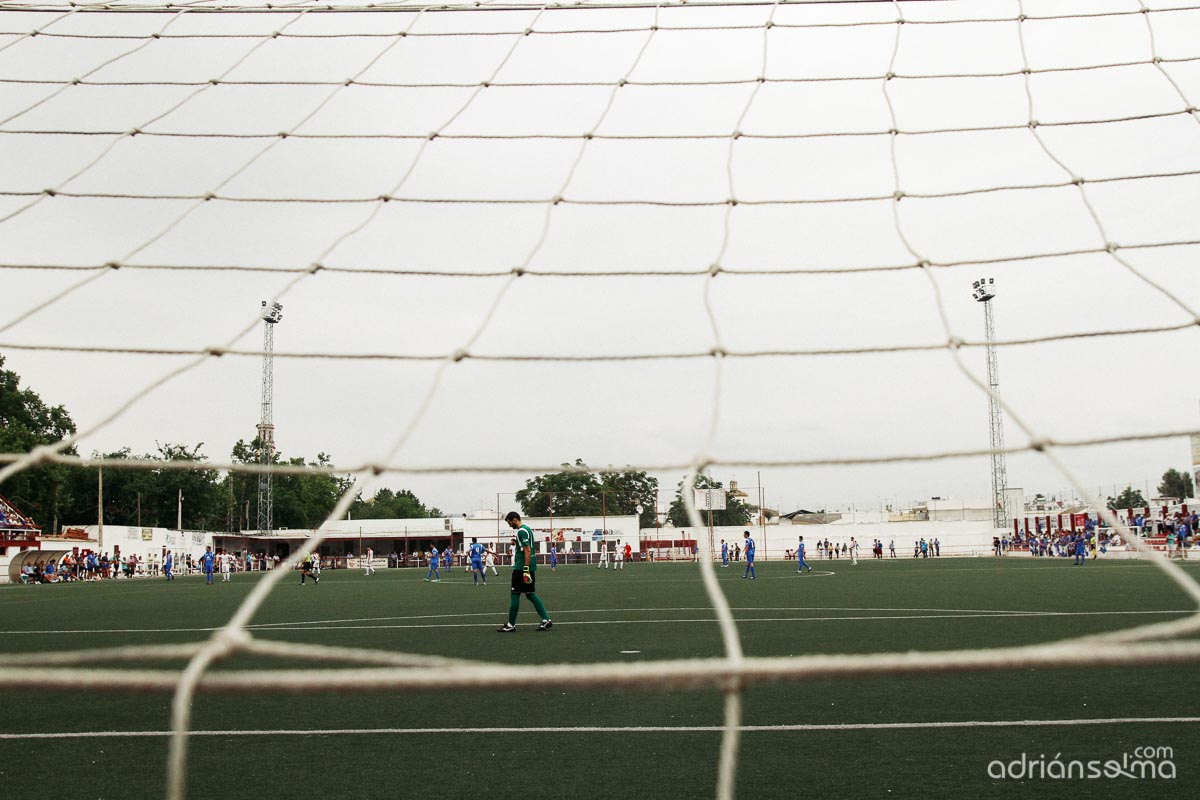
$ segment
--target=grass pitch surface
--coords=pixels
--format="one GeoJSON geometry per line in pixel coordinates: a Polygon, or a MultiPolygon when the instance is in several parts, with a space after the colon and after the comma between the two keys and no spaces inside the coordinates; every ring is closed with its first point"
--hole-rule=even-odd
{"type": "MultiPolygon", "coordinates": [[[[737,784],[738,798],[985,797],[1184,797],[1200,791],[1200,668],[1190,665],[1165,668],[1044,670],[878,679],[828,679],[747,689],[737,784]],[[989,761],[1018,759],[1117,760],[1141,746],[1171,747],[1174,779],[1114,777],[1055,780],[989,776],[989,761]]],[[[544,691],[476,691],[463,688],[431,693],[200,695],[196,700],[189,764],[189,798],[349,797],[712,798],[720,733],[723,700],[716,691],[565,690],[548,686],[544,691]]],[[[1151,564],[1134,561],[1093,562],[1075,569],[1069,559],[1006,558],[815,562],[816,572],[799,577],[788,562],[761,563],[756,581],[742,580],[742,563],[717,571],[749,656],[999,647],[1042,642],[1179,617],[1189,603],[1151,564]]],[[[721,640],[694,564],[634,564],[619,572],[580,566],[538,570],[538,588],[555,622],[554,630],[538,634],[532,606],[523,601],[517,634],[496,634],[508,608],[508,569],[477,589],[460,569],[431,585],[415,570],[326,571],[319,585],[298,586],[298,574],[285,579],[253,621],[255,636],[291,642],[363,647],[519,664],[614,662],[722,655],[721,640]]],[[[164,794],[167,738],[170,696],[116,692],[7,690],[0,694],[0,798],[144,798],[164,794]]],[[[241,575],[209,587],[198,577],[36,587],[0,586],[0,653],[201,641],[230,617],[259,576],[241,575]]],[[[217,669],[297,666],[240,656],[217,669]]]]}

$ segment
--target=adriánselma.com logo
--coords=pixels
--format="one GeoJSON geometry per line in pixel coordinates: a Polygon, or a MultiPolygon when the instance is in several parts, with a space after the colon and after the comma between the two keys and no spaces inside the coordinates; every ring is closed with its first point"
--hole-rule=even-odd
{"type": "Polygon", "coordinates": [[[1094,780],[1098,779],[1171,780],[1176,779],[1176,767],[1173,761],[1173,749],[1169,747],[1142,746],[1123,754],[1119,758],[1099,759],[1077,759],[1063,760],[1061,752],[1048,759],[1043,753],[1033,759],[1023,752],[1019,758],[1010,761],[992,760],[987,765],[987,775],[994,780],[1094,780]]]}

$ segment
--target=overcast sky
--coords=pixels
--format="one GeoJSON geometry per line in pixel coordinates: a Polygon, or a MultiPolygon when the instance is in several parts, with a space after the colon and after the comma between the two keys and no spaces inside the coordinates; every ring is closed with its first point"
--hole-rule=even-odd
{"type": "MultiPolygon", "coordinates": [[[[438,363],[340,358],[354,354],[445,355],[465,346],[498,302],[469,353],[506,356],[706,353],[716,344],[704,303],[706,284],[722,345],[732,352],[936,345],[947,341],[928,276],[920,269],[832,274],[592,277],[418,277],[367,272],[382,269],[502,273],[515,267],[572,272],[838,269],[915,264],[894,223],[889,97],[896,115],[895,160],[902,192],[911,195],[1137,176],[1083,187],[1107,234],[1102,236],[1077,186],[902,199],[897,218],[918,257],[938,263],[1001,258],[995,265],[933,268],[953,335],[981,341],[984,309],[970,298],[974,278],[996,278],[995,327],[999,340],[1187,323],[1200,305],[1197,245],[1120,250],[1121,258],[1182,302],[1182,307],[1106,253],[1004,260],[1061,251],[1200,240],[1200,176],[1143,177],[1200,170],[1200,98],[1200,12],[1154,2],[1155,14],[903,26],[887,92],[897,25],[792,27],[896,19],[891,3],[445,12],[152,14],[18,11],[0,2],[0,218],[0,258],[0,351],[26,384],[89,428],[152,382],[195,357],[14,350],[13,345],[194,349],[220,345],[260,349],[259,301],[282,294],[284,318],[275,331],[275,420],[281,453],[351,464],[384,458],[421,409],[438,363]],[[194,265],[302,269],[316,261],[358,273],[113,269],[23,319],[25,313],[93,273],[11,266],[194,265]],[[1019,32],[1025,37],[1035,118],[1050,158],[1030,130],[1019,32]],[[45,189],[128,198],[14,196],[45,189]],[[205,196],[266,201],[144,199],[136,195],[205,196]],[[930,134],[918,130],[1012,126],[1005,130],[930,134]],[[1037,72],[1127,62],[1127,67],[1037,72]],[[131,129],[193,136],[121,135],[131,129]],[[1148,17],[1162,64],[1153,65],[1148,17]],[[1003,72],[1008,76],[914,78],[1003,72]]],[[[717,363],[694,358],[596,363],[461,361],[447,368],[430,407],[392,463],[411,466],[529,464],[651,465],[689,462],[705,445],[717,363]]],[[[725,358],[713,458],[719,461],[787,461],[987,449],[987,398],[961,374],[947,351],[725,358]]],[[[1001,347],[1000,393],[1039,433],[1066,440],[1200,428],[1194,329],[1001,347]]],[[[80,451],[154,451],[155,442],[202,443],[210,459],[225,461],[235,440],[253,438],[259,415],[261,358],[214,357],[168,382],[80,443],[80,451]]],[[[768,506],[788,509],[909,502],[932,495],[990,495],[986,457],[913,464],[761,470],[768,506]]],[[[1190,467],[1185,438],[1064,451],[1065,460],[1092,486],[1150,488],[1167,467],[1190,467]]],[[[384,475],[380,480],[452,513],[487,507],[522,486],[526,474],[384,475]]],[[[902,2],[908,20],[1016,19],[1018,3],[902,2]]],[[[1009,457],[1009,485],[1057,493],[1068,482],[1037,455],[1009,457]]],[[[1030,2],[1027,16],[1137,11],[1137,1],[1030,2]]],[[[756,467],[713,467],[714,478],[756,485],[756,467]]],[[[966,365],[984,375],[983,349],[962,350],[966,365]]],[[[1022,447],[1029,439],[1008,419],[1007,444],[1022,447]]],[[[660,473],[667,498],[682,472],[660,473]]]]}

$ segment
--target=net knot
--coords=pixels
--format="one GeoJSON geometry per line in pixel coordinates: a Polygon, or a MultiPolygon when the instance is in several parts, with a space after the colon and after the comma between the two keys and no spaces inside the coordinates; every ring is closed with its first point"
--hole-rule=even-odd
{"type": "Polygon", "coordinates": [[[308,274],[314,274],[324,269],[324,265],[319,262],[314,262],[309,266],[308,271],[307,269],[308,274]]]}
{"type": "Polygon", "coordinates": [[[457,363],[469,357],[468,351],[462,348],[458,348],[452,353],[451,358],[453,362],[457,363]]]}
{"type": "Polygon", "coordinates": [[[71,80],[72,85],[78,85],[81,83],[82,79],[78,77],[72,79],[72,82],[71,80]]]}
{"type": "Polygon", "coordinates": [[[280,131],[277,135],[282,139],[286,139],[289,135],[287,131],[280,131]]]}
{"type": "Polygon", "coordinates": [[[1111,242],[1107,242],[1105,245],[1105,250],[1109,253],[1113,253],[1120,249],[1119,243],[1111,242]]]}
{"type": "Polygon", "coordinates": [[[1081,186],[1085,183],[1085,179],[1081,177],[1077,176],[1073,176],[1071,183],[1077,186],[1081,186]]]}
{"type": "Polygon", "coordinates": [[[352,77],[345,79],[343,86],[350,86],[354,83],[354,79],[352,77]]]}
{"type": "Polygon", "coordinates": [[[47,196],[52,197],[56,196],[57,192],[53,188],[48,188],[43,190],[43,194],[47,196]]]}
{"type": "Polygon", "coordinates": [[[956,350],[960,349],[964,346],[965,342],[962,338],[955,336],[951,336],[948,340],[947,345],[949,349],[956,350]]]}
{"type": "Polygon", "coordinates": [[[709,268],[708,272],[710,276],[714,277],[721,273],[723,269],[719,263],[713,263],[709,268]]]}
{"type": "Polygon", "coordinates": [[[214,357],[221,357],[228,351],[222,347],[211,346],[206,348],[205,349],[205,354],[214,357]]]}
{"type": "Polygon", "coordinates": [[[921,269],[929,269],[932,265],[929,260],[921,260],[917,262],[917,267],[921,269]]]}
{"type": "Polygon", "coordinates": [[[121,265],[118,261],[110,261],[104,264],[104,268],[114,269],[112,270],[120,269],[121,265]]]}
{"type": "Polygon", "coordinates": [[[1029,447],[1036,452],[1043,452],[1052,444],[1052,440],[1039,438],[1031,441],[1029,447]]]}
{"type": "Polygon", "coordinates": [[[711,357],[718,358],[722,358],[727,355],[727,351],[723,347],[719,346],[715,346],[709,350],[709,354],[711,357]]]}
{"type": "Polygon", "coordinates": [[[905,197],[905,193],[900,190],[894,191],[893,197],[896,201],[900,201],[905,197]]]}
{"type": "Polygon", "coordinates": [[[738,200],[735,198],[729,198],[726,202],[730,207],[738,205],[738,200]]]}
{"type": "Polygon", "coordinates": [[[1032,129],[1037,128],[1039,124],[1037,120],[1031,119],[1028,123],[1028,127],[1032,129]]]}
{"type": "Polygon", "coordinates": [[[895,73],[890,71],[885,74],[885,80],[891,81],[895,76],[895,73]]]}

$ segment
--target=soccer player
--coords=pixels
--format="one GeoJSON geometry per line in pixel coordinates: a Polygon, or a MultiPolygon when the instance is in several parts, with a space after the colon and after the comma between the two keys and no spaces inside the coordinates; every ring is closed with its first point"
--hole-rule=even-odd
{"type": "Polygon", "coordinates": [[[599,544],[599,558],[597,566],[598,570],[602,565],[606,570],[608,567],[608,550],[606,544],[602,539],[599,544]]]}
{"type": "Polygon", "coordinates": [[[855,538],[856,537],[851,537],[849,548],[849,553],[852,560],[852,566],[856,566],[858,562],[858,558],[859,546],[855,538]]]}
{"type": "Polygon", "coordinates": [[[551,571],[555,573],[558,561],[558,551],[556,546],[552,542],[549,555],[550,557],[551,571]]]}
{"type": "Polygon", "coordinates": [[[167,551],[164,561],[164,574],[167,582],[174,580],[173,569],[174,563],[173,552],[167,551]]]}
{"type": "Polygon", "coordinates": [[[619,539],[616,543],[614,554],[614,563],[613,567],[614,571],[618,569],[623,569],[625,551],[620,542],[619,539]]]}
{"type": "Polygon", "coordinates": [[[728,544],[725,540],[721,540],[721,551],[722,567],[729,568],[729,548],[728,544]]]}
{"type": "Polygon", "coordinates": [[[806,546],[803,539],[803,536],[799,536],[799,540],[798,547],[796,552],[798,564],[797,574],[802,573],[805,567],[810,573],[812,568],[805,559],[806,551],[806,546]]]}
{"type": "Polygon", "coordinates": [[[202,570],[205,575],[206,585],[214,585],[214,571],[216,556],[212,551],[212,547],[208,546],[205,553],[201,557],[201,562],[202,570]]]}
{"type": "Polygon", "coordinates": [[[300,585],[304,585],[307,577],[312,577],[314,584],[319,583],[319,577],[313,574],[314,564],[314,553],[308,553],[301,562],[301,578],[300,585]]]}
{"type": "Polygon", "coordinates": [[[470,566],[474,585],[479,585],[481,577],[484,586],[486,586],[486,572],[482,561],[486,547],[478,543],[477,538],[472,538],[468,551],[470,558],[470,566]]]}
{"type": "Polygon", "coordinates": [[[894,540],[890,540],[889,543],[890,558],[896,558],[896,552],[895,547],[894,540]]]}
{"type": "Polygon", "coordinates": [[[486,569],[491,568],[494,575],[499,575],[495,565],[496,552],[488,548],[485,552],[485,559],[484,566],[485,564],[484,574],[486,577],[486,569]]]}
{"type": "Polygon", "coordinates": [[[624,550],[625,554],[625,560],[631,562],[632,562],[632,548],[630,544],[626,543],[624,550]]]}
{"type": "Polygon", "coordinates": [[[319,552],[314,551],[311,555],[312,560],[311,565],[311,573],[315,582],[319,581],[322,568],[322,558],[319,552]]]}
{"type": "Polygon", "coordinates": [[[439,554],[436,546],[432,545],[428,554],[429,566],[429,570],[424,580],[435,582],[440,582],[439,563],[439,554]]]}
{"type": "Polygon", "coordinates": [[[374,574],[375,570],[373,566],[374,553],[372,548],[368,547],[366,551],[364,567],[364,575],[367,576],[374,574]]]}
{"type": "Polygon", "coordinates": [[[533,555],[533,534],[530,528],[522,523],[520,515],[514,510],[506,515],[505,520],[509,526],[517,531],[517,548],[514,557],[510,599],[507,622],[496,631],[504,633],[513,632],[522,594],[527,596],[542,620],[537,631],[548,631],[553,624],[540,597],[536,593],[536,561],[533,555]]]}
{"type": "Polygon", "coordinates": [[[231,580],[231,576],[234,558],[232,554],[227,551],[220,556],[220,568],[222,575],[222,581],[227,582],[231,580]]]}
{"type": "Polygon", "coordinates": [[[756,545],[748,530],[744,532],[744,547],[743,551],[746,562],[746,566],[743,578],[756,579],[754,562],[755,560],[755,551],[756,545]]]}
{"type": "Polygon", "coordinates": [[[443,563],[443,568],[449,574],[451,573],[452,561],[452,551],[450,546],[447,546],[442,553],[443,563]]]}
{"type": "MultiPolygon", "coordinates": [[[[1075,558],[1074,565],[1084,565],[1086,562],[1086,550],[1087,546],[1084,534],[1081,533],[1076,535],[1074,545],[1074,554],[1075,558]]],[[[1168,541],[1173,544],[1172,540],[1169,538],[1168,541]]],[[[1170,537],[1174,534],[1169,534],[1170,537]]]]}

